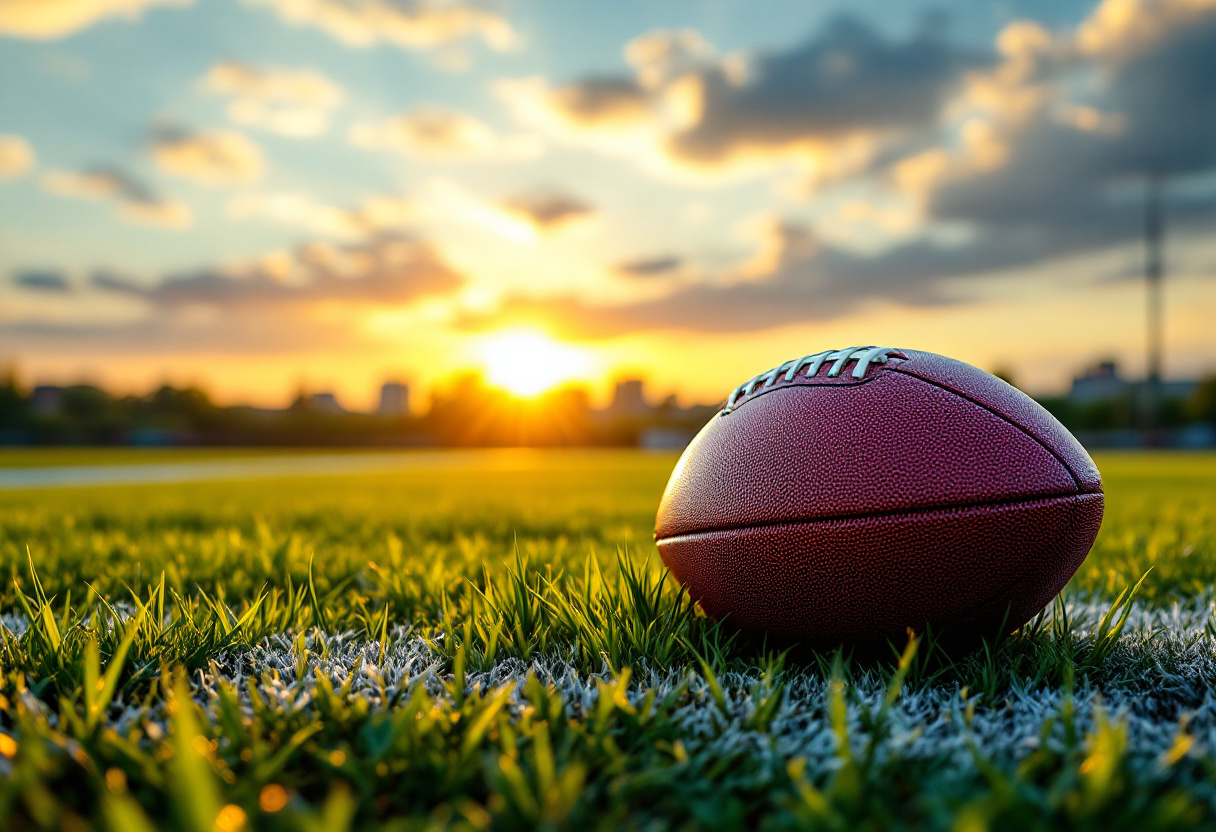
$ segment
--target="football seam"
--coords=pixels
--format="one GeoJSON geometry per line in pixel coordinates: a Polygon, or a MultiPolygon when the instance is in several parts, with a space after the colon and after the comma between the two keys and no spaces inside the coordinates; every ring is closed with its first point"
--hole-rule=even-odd
{"type": "Polygon", "coordinates": [[[1054,449],[1024,426],[1015,421],[995,408],[952,387],[917,374],[901,370],[897,367],[883,369],[916,379],[956,396],[985,410],[1021,432],[1053,456],[1073,481],[1078,494],[1091,494],[1102,493],[1100,489],[1096,491],[1085,491],[1077,475],[1063,457],[1054,449]]]}
{"type": "Polygon", "coordinates": [[[982,508],[1010,508],[1063,501],[1074,501],[1080,497],[1100,497],[1102,493],[1077,491],[1065,494],[1047,495],[1037,497],[1024,495],[1013,498],[993,500],[942,504],[921,507],[814,517],[791,518],[740,525],[702,528],[663,536],[655,535],[655,543],[702,535],[770,528],[780,526],[900,517],[914,518],[928,514],[982,508]]]}

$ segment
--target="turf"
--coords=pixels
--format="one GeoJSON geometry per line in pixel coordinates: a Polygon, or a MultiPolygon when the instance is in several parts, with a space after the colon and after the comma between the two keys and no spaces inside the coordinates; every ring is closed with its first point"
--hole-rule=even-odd
{"type": "Polygon", "coordinates": [[[674,458],[645,453],[501,451],[459,455],[446,467],[325,478],[7,492],[0,504],[0,664],[0,826],[6,829],[732,829],[1164,829],[1216,824],[1216,625],[1209,622],[1216,557],[1216,455],[1110,455],[1099,459],[1108,491],[1107,518],[1095,549],[1057,604],[1020,632],[967,654],[952,654],[930,637],[894,646],[888,657],[818,654],[747,639],[703,617],[664,576],[650,540],[654,508],[674,458]]]}

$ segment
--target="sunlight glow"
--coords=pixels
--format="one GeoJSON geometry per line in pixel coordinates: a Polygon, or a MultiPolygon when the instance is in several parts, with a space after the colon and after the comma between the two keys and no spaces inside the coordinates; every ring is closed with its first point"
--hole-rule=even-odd
{"type": "Polygon", "coordinates": [[[486,337],[478,346],[477,354],[486,371],[489,382],[520,396],[535,396],[571,379],[584,375],[590,370],[590,361],[583,351],[564,343],[557,342],[540,332],[522,330],[500,333],[486,337]]]}

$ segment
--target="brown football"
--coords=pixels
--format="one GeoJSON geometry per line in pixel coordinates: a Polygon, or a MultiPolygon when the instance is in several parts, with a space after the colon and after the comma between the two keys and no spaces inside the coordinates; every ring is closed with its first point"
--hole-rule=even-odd
{"type": "Polygon", "coordinates": [[[938,355],[906,349],[864,347],[819,353],[786,363],[739,386],[683,453],[661,498],[655,536],[665,564],[709,615],[748,629],[821,643],[856,643],[903,639],[907,628],[964,634],[1017,628],[1050,602],[1082,563],[1100,527],[1104,504],[1100,474],[1087,452],[1054,417],[1018,389],[972,366],[938,355]]]}

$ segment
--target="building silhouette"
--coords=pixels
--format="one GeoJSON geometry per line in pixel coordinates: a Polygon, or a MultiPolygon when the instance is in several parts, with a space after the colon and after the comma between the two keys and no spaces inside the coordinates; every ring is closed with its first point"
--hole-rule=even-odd
{"type": "Polygon", "coordinates": [[[618,417],[644,416],[650,413],[651,409],[645,398],[644,381],[639,379],[629,379],[616,382],[611,403],[608,409],[613,416],[618,417]]]}
{"type": "Polygon", "coordinates": [[[39,385],[34,387],[30,397],[30,406],[33,412],[40,415],[55,415],[62,411],[63,392],[61,387],[53,385],[39,385]]]}
{"type": "Polygon", "coordinates": [[[320,392],[312,395],[310,403],[313,410],[319,413],[332,414],[342,414],[346,412],[339,402],[335,394],[331,392],[320,392]]]}
{"type": "Polygon", "coordinates": [[[1082,405],[1123,400],[1137,401],[1151,397],[1161,400],[1172,399],[1187,399],[1193,394],[1199,382],[1193,379],[1164,381],[1160,379],[1137,382],[1131,381],[1120,375],[1117,363],[1112,360],[1104,360],[1086,369],[1073,380],[1068,399],[1074,404],[1082,405]]]}
{"type": "Polygon", "coordinates": [[[409,404],[409,386],[399,382],[387,382],[381,385],[379,403],[377,410],[378,415],[394,417],[408,415],[410,411],[409,404]]]}

